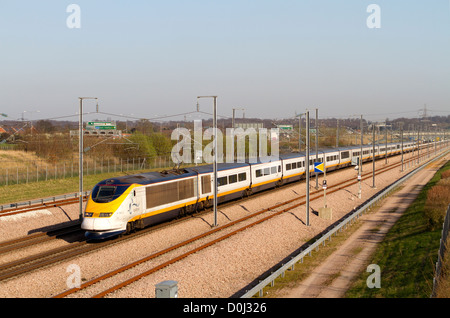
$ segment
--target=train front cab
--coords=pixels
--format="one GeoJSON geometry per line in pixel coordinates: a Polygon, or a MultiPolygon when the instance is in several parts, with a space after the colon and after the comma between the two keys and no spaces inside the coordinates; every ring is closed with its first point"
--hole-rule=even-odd
{"type": "Polygon", "coordinates": [[[111,179],[109,180],[105,180],[96,185],[91,192],[85,210],[81,227],[85,231],[85,237],[89,239],[103,239],[109,237],[118,235],[122,233],[126,230],[126,225],[120,219],[119,215],[124,212],[128,204],[128,198],[132,189],[137,185],[122,183],[118,180],[111,179]]]}

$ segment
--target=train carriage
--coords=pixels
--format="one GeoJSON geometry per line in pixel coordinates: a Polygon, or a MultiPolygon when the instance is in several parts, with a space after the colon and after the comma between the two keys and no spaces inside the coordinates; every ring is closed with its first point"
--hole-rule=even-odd
{"type": "Polygon", "coordinates": [[[282,184],[282,175],[281,160],[274,160],[276,161],[264,162],[258,162],[251,165],[251,187],[252,193],[254,193],[273,188],[282,184]]]}
{"type": "Polygon", "coordinates": [[[339,168],[340,162],[340,155],[339,150],[335,149],[328,149],[323,151],[325,156],[324,164],[328,172],[339,168]]]}
{"type": "Polygon", "coordinates": [[[299,181],[305,173],[305,153],[301,152],[302,153],[298,153],[286,155],[281,155],[280,157],[282,164],[281,163],[282,169],[282,184],[285,184],[296,181],[299,181]]]}
{"type": "MultiPolygon", "coordinates": [[[[247,163],[219,163],[217,166],[218,190],[217,196],[219,203],[238,198],[248,195],[251,183],[250,172],[250,165],[247,163]]],[[[200,186],[199,189],[199,205],[198,210],[211,206],[213,201],[213,185],[214,181],[212,165],[205,165],[191,168],[191,170],[197,172],[200,186]]]]}

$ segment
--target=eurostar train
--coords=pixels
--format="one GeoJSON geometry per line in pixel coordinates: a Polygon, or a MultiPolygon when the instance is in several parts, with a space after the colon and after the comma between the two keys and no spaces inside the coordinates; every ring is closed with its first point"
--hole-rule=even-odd
{"type": "MultiPolygon", "coordinates": [[[[100,182],[92,189],[85,210],[81,228],[86,231],[85,236],[89,239],[101,239],[126,233],[193,213],[212,206],[214,193],[213,165],[205,165],[195,167],[158,172],[152,172],[107,179],[100,182]]],[[[228,201],[248,196],[254,193],[278,187],[282,185],[304,179],[306,170],[305,153],[300,152],[286,155],[280,155],[278,159],[267,162],[247,163],[225,163],[217,165],[218,204],[228,201]]],[[[361,146],[348,147],[320,150],[318,156],[318,162],[325,162],[327,171],[343,168],[351,165],[352,159],[360,156],[361,146]]],[[[390,143],[388,145],[375,145],[375,159],[396,155],[401,152],[401,143],[390,143]]],[[[373,145],[367,145],[362,148],[362,162],[372,160],[373,152],[373,145]]],[[[417,149],[417,144],[411,142],[403,144],[404,153],[417,149]]],[[[316,156],[315,152],[310,154],[309,163],[309,169],[313,173],[316,156]]],[[[428,147],[434,147],[434,143],[420,145],[421,151],[428,147]]]]}

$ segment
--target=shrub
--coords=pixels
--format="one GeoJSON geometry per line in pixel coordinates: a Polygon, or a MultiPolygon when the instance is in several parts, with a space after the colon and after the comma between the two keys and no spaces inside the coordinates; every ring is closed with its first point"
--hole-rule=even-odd
{"type": "Polygon", "coordinates": [[[430,230],[434,230],[441,226],[444,220],[447,205],[450,201],[450,185],[445,182],[440,182],[434,186],[428,191],[425,205],[424,210],[424,214],[428,222],[428,227],[430,230]]]}
{"type": "Polygon", "coordinates": [[[450,170],[445,170],[447,171],[442,172],[441,177],[443,179],[449,179],[450,177],[450,170]]]}

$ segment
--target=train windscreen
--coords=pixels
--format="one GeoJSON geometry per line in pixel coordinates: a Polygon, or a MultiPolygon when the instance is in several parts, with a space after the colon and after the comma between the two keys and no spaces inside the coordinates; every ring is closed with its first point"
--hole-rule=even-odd
{"type": "Polygon", "coordinates": [[[96,185],[92,191],[92,199],[94,202],[101,203],[105,203],[110,202],[116,199],[125,192],[125,191],[128,187],[128,185],[125,186],[121,185],[96,185]]]}

